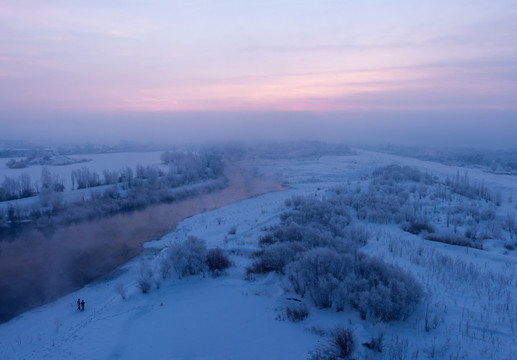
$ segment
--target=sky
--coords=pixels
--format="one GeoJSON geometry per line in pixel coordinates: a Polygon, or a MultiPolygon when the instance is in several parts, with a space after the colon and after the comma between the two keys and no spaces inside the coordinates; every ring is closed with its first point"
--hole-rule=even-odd
{"type": "Polygon", "coordinates": [[[209,138],[300,137],[358,141],[363,136],[379,133],[374,142],[433,142],[427,136],[452,123],[458,143],[470,143],[479,139],[487,146],[509,146],[513,140],[507,134],[517,131],[517,0],[454,0],[415,1],[347,0],[278,0],[272,1],[212,0],[0,0],[0,138],[104,139],[109,138],[209,138]]]}

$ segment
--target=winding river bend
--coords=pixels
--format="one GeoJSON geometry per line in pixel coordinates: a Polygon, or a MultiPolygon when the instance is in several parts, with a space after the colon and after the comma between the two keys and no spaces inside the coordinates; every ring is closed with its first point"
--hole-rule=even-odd
{"type": "Polygon", "coordinates": [[[121,213],[108,217],[85,221],[51,230],[24,229],[10,242],[0,242],[0,322],[4,322],[25,311],[56,299],[83,286],[95,279],[112,271],[141,252],[143,242],[159,238],[174,228],[176,224],[185,218],[248,198],[273,191],[283,190],[278,183],[269,178],[255,176],[251,170],[242,166],[228,166],[225,173],[230,183],[227,188],[176,202],[149,206],[145,209],[128,213],[121,213]]]}

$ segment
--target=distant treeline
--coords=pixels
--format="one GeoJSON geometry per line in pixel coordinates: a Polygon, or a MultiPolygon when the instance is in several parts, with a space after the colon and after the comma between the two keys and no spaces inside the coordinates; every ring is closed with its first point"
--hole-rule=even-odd
{"type": "Polygon", "coordinates": [[[412,157],[424,160],[437,162],[449,165],[467,167],[481,167],[488,171],[496,173],[513,173],[517,172],[517,150],[492,150],[470,149],[438,149],[411,147],[402,147],[389,145],[378,148],[378,150],[388,153],[399,155],[412,157]]]}
{"type": "Polygon", "coordinates": [[[83,145],[65,146],[63,145],[56,148],[56,153],[60,155],[72,155],[95,154],[111,153],[128,152],[140,152],[157,151],[164,148],[157,147],[157,145],[136,143],[136,142],[123,141],[118,144],[114,145],[95,145],[90,143],[82,144],[83,145]]]}
{"type": "Polygon", "coordinates": [[[91,160],[87,159],[73,159],[68,157],[64,155],[59,155],[52,151],[46,150],[31,150],[25,158],[19,159],[17,160],[13,158],[7,161],[6,165],[8,168],[15,169],[25,168],[31,165],[55,165],[59,166],[68,165],[76,163],[81,163],[86,162],[91,160]]]}
{"type": "Polygon", "coordinates": [[[73,155],[96,154],[110,153],[127,152],[137,152],[156,151],[161,150],[156,145],[148,144],[143,144],[125,141],[115,145],[96,145],[89,143],[74,145],[62,145],[52,148],[34,145],[29,145],[17,142],[4,148],[0,148],[0,158],[20,158],[25,157],[32,158],[43,155],[41,154],[62,155],[73,155]]]}
{"type": "Polygon", "coordinates": [[[67,210],[62,220],[71,221],[81,218],[144,207],[149,204],[170,201],[227,186],[223,174],[223,164],[221,154],[208,151],[167,151],[162,154],[162,161],[167,166],[167,170],[154,166],[137,165],[135,169],[127,167],[117,170],[104,170],[102,176],[86,167],[71,171],[72,190],[108,186],[103,190],[94,192],[74,203],[67,203],[61,193],[65,190],[63,179],[51,173],[47,167],[43,167],[40,180],[32,185],[29,174],[22,174],[18,178],[6,177],[0,187],[0,201],[14,200],[39,195],[38,201],[29,206],[22,206],[15,204],[9,204],[7,211],[0,209],[0,226],[11,225],[23,222],[35,222],[44,224],[49,218],[61,215],[67,210]],[[204,186],[192,186],[179,190],[179,186],[193,185],[205,182],[204,186]]]}
{"type": "Polygon", "coordinates": [[[322,156],[345,156],[357,154],[348,145],[341,143],[330,143],[318,141],[272,141],[268,142],[238,143],[230,144],[226,144],[220,148],[225,152],[226,156],[239,159],[240,158],[279,159],[312,158],[318,158],[322,156]]]}

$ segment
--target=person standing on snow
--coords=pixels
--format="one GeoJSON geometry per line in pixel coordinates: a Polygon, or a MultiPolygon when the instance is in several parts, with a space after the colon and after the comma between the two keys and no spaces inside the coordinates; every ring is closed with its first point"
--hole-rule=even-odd
{"type": "Polygon", "coordinates": [[[84,311],[85,302],[84,299],[81,301],[81,311],[84,311]]]}
{"type": "Polygon", "coordinates": [[[81,302],[80,298],[78,298],[77,303],[77,310],[80,310],[81,308],[81,302]]]}

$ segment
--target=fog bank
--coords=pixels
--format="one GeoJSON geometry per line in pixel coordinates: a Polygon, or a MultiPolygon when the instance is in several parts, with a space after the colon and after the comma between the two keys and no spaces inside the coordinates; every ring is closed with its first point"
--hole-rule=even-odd
{"type": "Polygon", "coordinates": [[[88,141],[115,142],[123,140],[172,143],[245,140],[307,140],[342,141],[354,145],[370,145],[391,143],[395,145],[500,148],[515,147],[514,135],[517,131],[517,111],[506,111],[479,110],[475,111],[428,111],[424,112],[400,111],[369,112],[365,111],[333,112],[211,112],[141,113],[95,113],[42,115],[38,118],[28,113],[2,114],[2,139],[18,139],[32,141],[88,141]]]}

